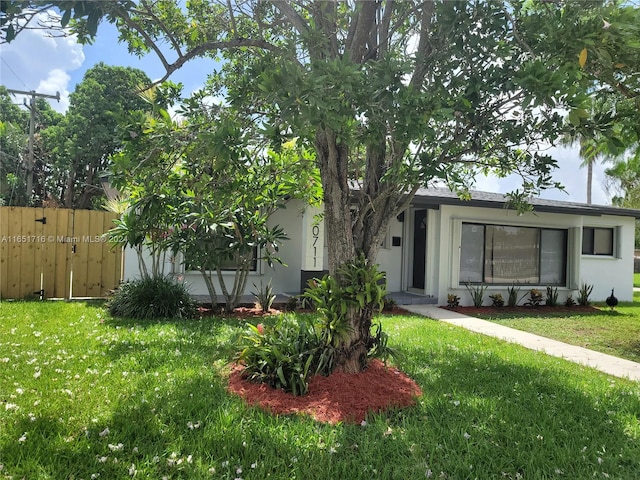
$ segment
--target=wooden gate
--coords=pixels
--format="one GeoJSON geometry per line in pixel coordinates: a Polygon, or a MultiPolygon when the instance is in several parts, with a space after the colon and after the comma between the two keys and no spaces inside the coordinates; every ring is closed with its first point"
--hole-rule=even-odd
{"type": "Polygon", "coordinates": [[[0,298],[27,298],[35,295],[44,298],[65,298],[102,297],[119,284],[122,277],[122,249],[106,242],[104,235],[113,225],[112,221],[118,215],[108,212],[98,211],[21,207],[0,207],[0,298]]]}

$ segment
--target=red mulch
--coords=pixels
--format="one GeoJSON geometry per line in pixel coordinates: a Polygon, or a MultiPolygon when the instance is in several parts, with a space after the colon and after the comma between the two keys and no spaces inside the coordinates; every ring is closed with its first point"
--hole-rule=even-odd
{"type": "Polygon", "coordinates": [[[278,389],[274,389],[264,384],[250,382],[242,377],[242,366],[236,366],[231,373],[228,387],[229,391],[240,396],[249,404],[258,406],[276,415],[307,414],[319,422],[334,424],[341,422],[359,424],[365,419],[368,412],[381,412],[391,408],[401,408],[415,404],[415,399],[423,393],[417,384],[397,369],[386,366],[378,360],[372,360],[365,371],[357,374],[334,373],[328,377],[317,375],[310,379],[309,392],[303,396],[295,396],[278,389]]]}

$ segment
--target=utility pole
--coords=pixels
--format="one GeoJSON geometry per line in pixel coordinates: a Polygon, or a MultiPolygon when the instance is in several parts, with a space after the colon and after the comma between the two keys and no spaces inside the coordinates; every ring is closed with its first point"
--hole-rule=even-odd
{"type": "Polygon", "coordinates": [[[54,95],[39,93],[32,91],[24,91],[12,89],[7,89],[8,93],[27,95],[31,97],[29,105],[25,104],[30,110],[29,143],[29,150],[27,162],[26,182],[27,204],[29,207],[32,203],[33,195],[33,170],[35,161],[34,154],[35,119],[36,108],[35,103],[36,97],[56,99],[58,102],[60,99],[60,93],[58,92],[54,95]]]}

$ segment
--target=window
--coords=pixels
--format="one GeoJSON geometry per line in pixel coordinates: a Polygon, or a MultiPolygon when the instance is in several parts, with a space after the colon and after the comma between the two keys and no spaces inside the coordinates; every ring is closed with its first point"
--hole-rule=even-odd
{"type": "Polygon", "coordinates": [[[568,230],[500,225],[490,225],[463,223],[462,228],[460,263],[460,282],[499,284],[510,284],[514,282],[549,285],[566,285],[567,249],[568,230]]]}
{"type": "Polygon", "coordinates": [[[582,234],[582,254],[587,255],[597,255],[614,256],[614,228],[609,228],[584,227],[582,234]]]}
{"type": "MultiPolygon", "coordinates": [[[[238,263],[238,258],[226,258],[221,261],[221,271],[235,271],[237,267],[238,263]]],[[[185,270],[199,270],[199,265],[197,259],[192,258],[185,254],[185,270]]],[[[257,271],[258,263],[258,250],[255,246],[252,253],[251,264],[248,270],[253,272],[257,271]]]]}

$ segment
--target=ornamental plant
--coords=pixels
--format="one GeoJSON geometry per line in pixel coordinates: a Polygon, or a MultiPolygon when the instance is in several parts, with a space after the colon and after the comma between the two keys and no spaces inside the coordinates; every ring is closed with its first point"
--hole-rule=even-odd
{"type": "Polygon", "coordinates": [[[550,286],[546,286],[546,293],[545,304],[548,306],[556,306],[558,303],[558,289],[550,286]]]}
{"type": "Polygon", "coordinates": [[[478,285],[474,285],[468,282],[465,285],[465,286],[471,297],[474,307],[481,307],[484,301],[484,295],[488,286],[482,284],[478,285]]]}
{"type": "Polygon", "coordinates": [[[249,324],[248,329],[241,338],[241,349],[236,360],[245,367],[244,374],[251,381],[265,383],[273,388],[282,389],[295,395],[304,395],[308,390],[308,379],[311,373],[315,373],[318,352],[322,344],[321,339],[312,324],[304,320],[297,321],[290,317],[284,316],[279,318],[273,326],[266,326],[262,324],[255,325],[249,324]]]}
{"type": "Polygon", "coordinates": [[[518,303],[518,298],[520,290],[520,287],[515,285],[516,284],[512,284],[511,286],[507,288],[507,292],[508,296],[507,305],[510,307],[515,307],[518,303]]]}
{"type": "Polygon", "coordinates": [[[493,308],[494,307],[503,307],[504,305],[504,300],[501,294],[500,293],[496,293],[496,294],[489,295],[490,300],[491,299],[493,308]]]}
{"type": "Polygon", "coordinates": [[[593,290],[594,286],[584,283],[582,283],[578,293],[577,300],[578,305],[582,306],[586,306],[590,305],[590,296],[593,290]]]}
{"type": "Polygon", "coordinates": [[[537,307],[541,305],[543,298],[542,292],[539,290],[534,288],[529,291],[529,299],[527,303],[526,304],[530,306],[537,307]]]}
{"type": "Polygon", "coordinates": [[[450,308],[455,308],[459,306],[460,301],[460,297],[455,294],[448,294],[447,297],[447,307],[450,308]]]}

